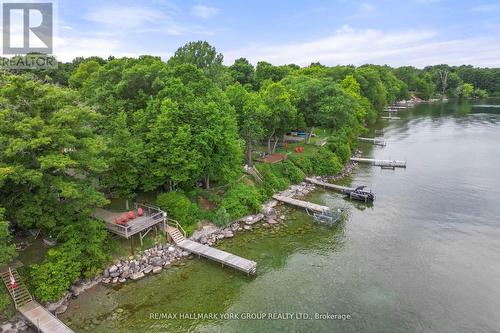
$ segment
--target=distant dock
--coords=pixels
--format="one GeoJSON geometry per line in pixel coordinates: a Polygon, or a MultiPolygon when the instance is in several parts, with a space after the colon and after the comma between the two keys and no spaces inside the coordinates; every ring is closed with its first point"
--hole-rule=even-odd
{"type": "Polygon", "coordinates": [[[385,146],[387,145],[386,140],[374,138],[360,137],[358,137],[358,139],[359,141],[370,142],[375,145],[380,146],[385,146]]]}
{"type": "Polygon", "coordinates": [[[353,157],[350,161],[361,163],[365,163],[370,164],[374,166],[379,166],[383,168],[406,168],[406,161],[390,160],[381,160],[366,158],[359,158],[353,157]]]}

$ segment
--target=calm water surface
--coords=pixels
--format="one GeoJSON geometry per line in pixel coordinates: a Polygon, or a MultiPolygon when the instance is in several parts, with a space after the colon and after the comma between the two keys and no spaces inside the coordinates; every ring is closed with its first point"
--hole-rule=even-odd
{"type": "Polygon", "coordinates": [[[317,226],[303,213],[289,208],[287,226],[273,232],[257,230],[223,242],[220,247],[258,262],[258,274],[254,278],[204,260],[191,260],[184,266],[116,289],[100,286],[78,298],[62,318],[77,332],[413,332],[500,332],[500,100],[490,99],[476,102],[421,105],[408,111],[400,112],[401,120],[381,123],[376,128],[384,130],[388,145],[383,148],[375,148],[368,144],[361,146],[364,155],[384,159],[407,159],[408,168],[391,171],[363,165],[345,183],[369,185],[378,195],[374,205],[369,207],[344,200],[340,194],[319,190],[309,196],[310,201],[348,209],[348,216],[333,228],[317,226]],[[152,313],[211,313],[282,312],[307,313],[311,318],[316,313],[351,314],[350,320],[192,320],[150,320],[152,313]]]}

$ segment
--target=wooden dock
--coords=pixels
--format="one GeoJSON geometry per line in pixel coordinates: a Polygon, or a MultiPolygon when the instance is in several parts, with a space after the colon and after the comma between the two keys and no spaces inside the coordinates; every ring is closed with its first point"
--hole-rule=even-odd
{"type": "Polygon", "coordinates": [[[354,199],[364,201],[365,203],[369,201],[374,201],[375,197],[374,193],[370,191],[364,190],[364,187],[360,188],[348,187],[334,184],[321,181],[314,178],[305,178],[306,181],[316,185],[342,193],[348,195],[350,199],[354,199]]]}
{"type": "Polygon", "coordinates": [[[406,161],[390,160],[381,160],[366,158],[358,158],[352,157],[350,160],[354,162],[362,163],[366,163],[370,164],[374,166],[387,167],[394,168],[398,167],[399,168],[406,168],[406,161]]]}
{"type": "Polygon", "coordinates": [[[45,333],[74,333],[73,331],[51,313],[34,300],[26,287],[18,273],[15,269],[12,269],[12,274],[16,280],[17,288],[12,288],[8,272],[4,272],[0,273],[0,276],[5,286],[13,300],[16,308],[25,318],[31,322],[38,332],[45,333]]]}
{"type": "Polygon", "coordinates": [[[385,146],[387,145],[386,140],[374,138],[360,137],[358,137],[358,140],[368,142],[370,142],[375,145],[381,146],[385,146]]]}
{"type": "Polygon", "coordinates": [[[329,211],[330,209],[329,207],[309,202],[296,199],[289,197],[277,195],[274,195],[273,198],[278,201],[294,206],[320,213],[325,213],[329,211]]]}
{"type": "Polygon", "coordinates": [[[395,116],[382,116],[381,119],[392,120],[399,120],[402,118],[395,116]]]}
{"type": "Polygon", "coordinates": [[[217,262],[222,264],[244,272],[248,274],[255,274],[256,272],[257,263],[255,262],[221,250],[196,242],[185,238],[185,235],[176,227],[167,224],[166,231],[169,236],[175,242],[177,246],[187,251],[217,262]]]}
{"type": "Polygon", "coordinates": [[[17,310],[32,323],[38,330],[38,332],[45,333],[75,333],[71,329],[47,310],[38,303],[34,301],[32,301],[17,310]]]}
{"type": "Polygon", "coordinates": [[[350,192],[355,190],[355,188],[338,185],[325,182],[312,178],[305,178],[306,181],[313,184],[320,186],[337,191],[344,194],[349,194],[350,192]]]}

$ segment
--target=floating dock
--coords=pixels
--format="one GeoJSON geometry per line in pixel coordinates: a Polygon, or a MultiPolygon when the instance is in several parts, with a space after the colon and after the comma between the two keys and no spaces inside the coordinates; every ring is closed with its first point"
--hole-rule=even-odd
{"type": "Polygon", "coordinates": [[[392,120],[398,120],[402,118],[395,116],[394,116],[382,116],[381,119],[392,120]]]}
{"type": "Polygon", "coordinates": [[[374,143],[372,144],[380,146],[385,146],[387,145],[386,140],[374,138],[360,137],[358,137],[358,140],[368,142],[374,143]]]}
{"type": "Polygon", "coordinates": [[[248,274],[255,274],[256,272],[257,263],[255,262],[221,250],[196,242],[185,238],[185,234],[181,233],[180,229],[167,224],[166,230],[167,234],[171,237],[178,247],[189,252],[220,263],[224,266],[225,265],[244,272],[248,274]]]}
{"type": "Polygon", "coordinates": [[[278,201],[294,206],[306,209],[312,211],[320,213],[325,213],[329,211],[330,209],[329,207],[309,202],[296,199],[289,197],[277,195],[274,195],[273,198],[278,201]]]}
{"type": "Polygon", "coordinates": [[[349,159],[354,162],[362,163],[366,163],[370,164],[374,166],[379,166],[385,168],[395,168],[397,167],[402,168],[406,168],[406,161],[390,160],[381,160],[366,158],[358,158],[352,157],[354,158],[349,159]]]}

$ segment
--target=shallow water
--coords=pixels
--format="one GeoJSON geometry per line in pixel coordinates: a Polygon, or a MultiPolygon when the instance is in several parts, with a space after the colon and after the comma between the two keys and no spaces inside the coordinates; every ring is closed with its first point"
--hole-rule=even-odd
{"type": "Polygon", "coordinates": [[[384,129],[387,147],[361,146],[364,155],[382,159],[407,159],[408,169],[384,170],[364,165],[342,183],[365,184],[372,188],[378,197],[372,206],[347,201],[339,194],[318,189],[308,197],[312,201],[335,207],[347,207],[348,215],[333,228],[315,225],[305,213],[288,208],[286,226],[272,232],[261,229],[222,242],[221,248],[256,261],[258,265],[258,275],[251,277],[202,259],[193,259],[184,266],[117,288],[100,286],[78,297],[62,317],[77,332],[424,332],[496,332],[500,329],[500,195],[500,101],[491,99],[474,102],[478,107],[454,101],[444,104],[421,105],[408,111],[400,111],[401,120],[377,124],[377,129],[384,129]],[[219,317],[212,319],[179,319],[182,313],[214,313],[219,317]],[[314,319],[315,313],[332,313],[349,315],[351,319],[314,319]],[[303,319],[269,318],[269,313],[293,313],[303,319]],[[152,319],[154,313],[177,315],[178,319],[152,319]],[[247,312],[253,315],[266,314],[266,319],[241,319],[247,312]],[[220,314],[241,316],[239,320],[221,319],[220,314]]]}

